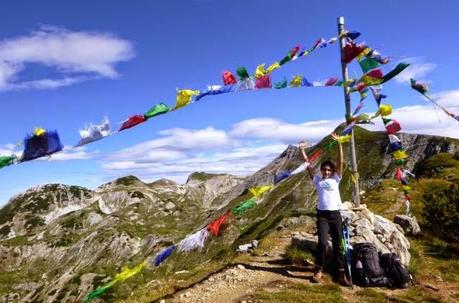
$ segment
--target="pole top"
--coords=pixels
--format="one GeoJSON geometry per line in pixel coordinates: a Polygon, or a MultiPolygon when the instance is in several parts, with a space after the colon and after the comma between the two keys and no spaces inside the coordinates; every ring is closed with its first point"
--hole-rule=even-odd
{"type": "Polygon", "coordinates": [[[338,25],[344,25],[344,18],[345,17],[342,16],[338,17],[338,25]]]}

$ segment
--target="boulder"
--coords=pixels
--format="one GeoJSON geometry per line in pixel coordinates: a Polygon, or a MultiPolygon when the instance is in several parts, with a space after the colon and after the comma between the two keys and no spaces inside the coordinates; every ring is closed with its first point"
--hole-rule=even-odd
{"type": "Polygon", "coordinates": [[[421,231],[418,223],[416,217],[412,216],[400,215],[396,215],[394,218],[394,222],[401,226],[401,227],[407,235],[415,235],[419,233],[421,231]]]}
{"type": "MultiPolygon", "coordinates": [[[[348,221],[351,246],[352,245],[365,242],[370,242],[375,245],[379,252],[384,253],[392,252],[397,254],[400,258],[401,262],[405,265],[409,265],[410,255],[409,250],[410,244],[404,235],[403,231],[400,226],[378,215],[374,214],[363,205],[358,208],[352,208],[352,204],[346,202],[341,212],[343,219],[348,221]]],[[[318,240],[316,235],[309,234],[301,232],[292,234],[292,245],[297,247],[315,252],[318,240]]],[[[331,245],[330,240],[328,245],[331,245]]]]}

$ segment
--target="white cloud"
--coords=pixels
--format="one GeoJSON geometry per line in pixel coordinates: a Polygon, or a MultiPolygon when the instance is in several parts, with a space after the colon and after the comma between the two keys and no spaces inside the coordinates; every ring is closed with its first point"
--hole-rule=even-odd
{"type": "Polygon", "coordinates": [[[400,83],[404,83],[409,82],[411,78],[418,80],[426,76],[430,72],[436,68],[436,64],[432,63],[428,63],[422,62],[422,58],[409,58],[403,61],[411,64],[401,73],[395,77],[396,82],[400,83]]]}
{"type": "Polygon", "coordinates": [[[120,75],[114,67],[117,63],[131,59],[134,55],[133,46],[129,41],[121,39],[107,33],[87,32],[82,31],[78,32],[56,27],[43,27],[25,36],[7,39],[0,41],[0,90],[23,89],[50,89],[73,84],[98,77],[115,78],[120,75]],[[20,72],[24,72],[30,63],[40,64],[55,69],[61,74],[60,78],[50,78],[40,79],[24,82],[18,82],[17,77],[20,72]]]}
{"type": "MultiPolygon", "coordinates": [[[[446,115],[445,113],[438,109],[436,110],[432,105],[417,105],[415,106],[409,106],[395,109],[390,117],[397,120],[401,124],[402,132],[450,137],[459,139],[459,122],[446,115]]],[[[371,126],[365,126],[365,128],[372,130],[384,130],[384,126],[381,121],[381,119],[375,119],[375,125],[371,126]]],[[[457,107],[455,112],[459,112],[459,107],[457,107]]]]}
{"type": "Polygon", "coordinates": [[[459,88],[455,90],[444,91],[434,94],[432,97],[441,105],[447,107],[459,107],[459,88]]]}
{"type": "MultiPolygon", "coordinates": [[[[84,160],[93,158],[94,155],[98,154],[98,151],[87,152],[85,147],[81,147],[73,148],[70,146],[64,148],[62,152],[57,153],[53,154],[49,160],[54,161],[58,161],[79,160],[84,160]]],[[[49,159],[43,158],[39,158],[42,159],[47,160],[49,159]]]]}
{"type": "Polygon", "coordinates": [[[299,124],[294,124],[288,123],[272,118],[257,118],[243,121],[235,124],[230,134],[235,137],[253,138],[266,139],[278,141],[285,143],[295,143],[301,140],[305,140],[311,142],[316,142],[328,134],[330,134],[342,120],[328,120],[312,121],[299,124]]]}

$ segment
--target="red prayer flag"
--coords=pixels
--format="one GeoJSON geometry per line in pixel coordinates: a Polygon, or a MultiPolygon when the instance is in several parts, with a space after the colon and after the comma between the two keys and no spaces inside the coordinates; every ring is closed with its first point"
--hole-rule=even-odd
{"type": "Polygon", "coordinates": [[[321,150],[318,150],[309,157],[309,161],[312,162],[316,160],[321,154],[321,150]]]}
{"type": "Polygon", "coordinates": [[[367,71],[367,75],[373,78],[380,79],[384,78],[383,77],[383,74],[380,68],[376,68],[378,69],[374,69],[368,72],[367,71]]]}
{"type": "Polygon", "coordinates": [[[216,237],[220,234],[220,230],[224,228],[228,224],[228,220],[232,213],[230,212],[232,211],[228,211],[228,212],[218,218],[212,222],[208,224],[207,228],[210,233],[215,237],[216,237]]]}
{"type": "Polygon", "coordinates": [[[265,75],[256,79],[256,83],[255,87],[258,89],[265,88],[270,88],[272,87],[270,75],[268,74],[269,75],[265,75]]]}
{"type": "Polygon", "coordinates": [[[232,73],[228,71],[224,71],[222,76],[224,84],[227,85],[236,84],[237,82],[236,78],[235,77],[232,73]]]}
{"type": "Polygon", "coordinates": [[[347,64],[349,63],[361,53],[366,47],[363,43],[358,45],[353,42],[351,42],[346,44],[343,50],[343,54],[342,61],[347,64]]]}
{"type": "Polygon", "coordinates": [[[330,78],[326,81],[324,85],[327,86],[331,86],[335,85],[338,81],[338,78],[337,77],[334,77],[330,78]]]}
{"type": "Polygon", "coordinates": [[[390,122],[386,124],[386,130],[388,134],[394,134],[401,130],[401,127],[398,121],[394,120],[391,120],[390,122]]]}
{"type": "Polygon", "coordinates": [[[130,116],[126,121],[125,120],[118,131],[121,131],[135,126],[146,121],[144,115],[132,115],[134,116],[130,116]]]}

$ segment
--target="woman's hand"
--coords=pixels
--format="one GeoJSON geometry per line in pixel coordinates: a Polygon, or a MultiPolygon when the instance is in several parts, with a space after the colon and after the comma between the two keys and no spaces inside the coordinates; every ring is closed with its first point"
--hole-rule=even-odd
{"type": "Polygon", "coordinates": [[[303,149],[306,148],[306,143],[304,141],[300,141],[299,144],[299,148],[303,149]]]}

